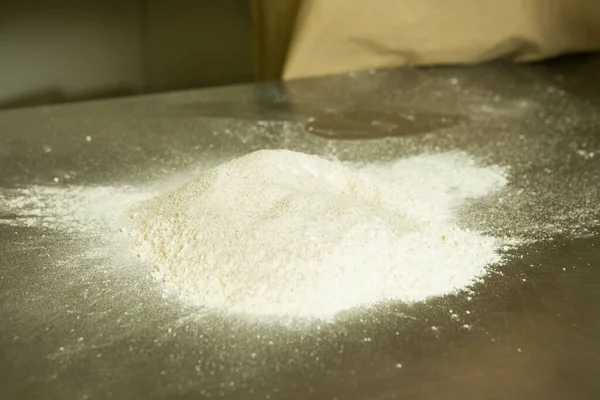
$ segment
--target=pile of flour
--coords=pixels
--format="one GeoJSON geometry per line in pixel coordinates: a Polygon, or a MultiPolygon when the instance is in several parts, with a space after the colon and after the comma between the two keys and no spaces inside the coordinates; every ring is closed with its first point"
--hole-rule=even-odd
{"type": "Polygon", "coordinates": [[[140,203],[133,208],[128,229],[136,252],[154,267],[158,278],[192,304],[235,313],[295,317],[328,318],[343,310],[393,299],[412,303],[465,288],[485,272],[486,266],[499,261],[497,239],[458,227],[456,219],[457,208],[469,199],[486,195],[507,185],[504,171],[497,167],[480,167],[464,153],[424,155],[400,160],[394,163],[362,166],[348,165],[288,150],[263,150],[239,158],[207,171],[178,189],[140,203]]]}

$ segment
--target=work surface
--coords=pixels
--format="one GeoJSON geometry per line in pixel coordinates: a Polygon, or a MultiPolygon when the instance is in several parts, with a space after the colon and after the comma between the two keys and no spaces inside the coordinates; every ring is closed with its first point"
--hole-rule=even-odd
{"type": "Polygon", "coordinates": [[[600,240],[598,236],[600,207],[600,61],[588,58],[532,66],[491,65],[473,68],[414,69],[372,72],[279,84],[252,85],[4,112],[0,116],[0,399],[92,399],[96,398],[355,399],[427,398],[462,399],[600,399],[600,240]],[[483,162],[509,167],[509,190],[462,209],[462,224],[493,234],[521,238],[524,243],[506,251],[503,262],[469,293],[460,293],[412,305],[392,303],[349,313],[331,322],[291,326],[203,312],[181,305],[172,297],[163,298],[160,285],[149,278],[150,267],[131,257],[101,254],[93,257],[83,250],[105,246],[100,239],[56,227],[42,209],[31,214],[15,200],[33,186],[44,192],[73,188],[135,186],[212,165],[261,148],[286,148],[353,161],[373,162],[426,152],[464,151],[483,162]]]}

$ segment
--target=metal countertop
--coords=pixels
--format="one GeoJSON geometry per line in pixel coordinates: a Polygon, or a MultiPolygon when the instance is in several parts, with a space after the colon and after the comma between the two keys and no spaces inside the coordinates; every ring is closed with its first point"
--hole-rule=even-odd
{"type": "Polygon", "coordinates": [[[97,398],[352,399],[434,398],[455,399],[600,399],[600,147],[600,58],[576,57],[564,60],[529,66],[496,64],[476,67],[385,70],[283,83],[257,84],[0,112],[0,399],[93,399],[97,398]],[[133,258],[117,266],[115,257],[101,253],[93,257],[81,250],[101,246],[100,239],[23,222],[45,216],[20,215],[1,206],[24,187],[76,187],[138,185],[214,164],[262,148],[285,148],[370,163],[426,152],[464,151],[483,162],[510,167],[509,190],[476,202],[461,210],[461,224],[493,234],[523,238],[528,242],[506,252],[505,261],[469,293],[459,293],[412,305],[392,303],[345,314],[333,322],[297,327],[198,312],[162,296],[161,287],[148,276],[149,268],[133,258]]]}

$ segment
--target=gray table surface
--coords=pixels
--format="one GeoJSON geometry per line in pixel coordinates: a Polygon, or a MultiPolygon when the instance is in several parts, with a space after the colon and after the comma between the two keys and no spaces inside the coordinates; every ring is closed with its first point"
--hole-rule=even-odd
{"type": "Polygon", "coordinates": [[[387,70],[282,83],[248,85],[0,112],[0,200],[18,189],[35,185],[43,187],[139,185],[202,165],[206,166],[262,148],[287,148],[367,163],[427,152],[462,150],[483,162],[510,166],[510,187],[504,192],[471,204],[460,212],[462,224],[493,234],[520,237],[527,242],[506,252],[504,263],[473,288],[474,294],[459,293],[412,305],[393,303],[351,312],[330,323],[295,326],[203,313],[162,296],[161,287],[148,276],[149,267],[133,260],[130,265],[106,266],[115,260],[78,256],[87,239],[69,232],[19,224],[19,216],[0,208],[0,399],[190,398],[261,399],[387,399],[399,398],[492,399],[600,399],[600,194],[600,60],[588,57],[524,66],[498,64],[476,67],[387,70]]]}

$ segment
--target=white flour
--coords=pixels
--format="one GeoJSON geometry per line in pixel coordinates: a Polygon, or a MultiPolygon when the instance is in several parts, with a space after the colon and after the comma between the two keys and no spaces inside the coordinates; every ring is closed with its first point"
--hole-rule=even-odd
{"type": "Polygon", "coordinates": [[[105,186],[87,187],[74,186],[70,187],[58,187],[33,186],[25,188],[11,190],[7,196],[0,195],[0,211],[4,210],[10,217],[2,221],[10,225],[64,230],[75,232],[84,232],[95,236],[102,234],[108,237],[114,236],[114,231],[119,231],[119,225],[123,226],[125,217],[123,211],[147,198],[151,197],[153,192],[148,190],[140,190],[133,187],[109,187],[105,186]]]}
{"type": "Polygon", "coordinates": [[[466,155],[459,153],[418,156],[385,165],[351,166],[285,150],[257,151],[208,171],[179,189],[144,202],[133,209],[129,232],[139,255],[154,266],[157,277],[191,303],[235,313],[326,318],[346,309],[392,299],[413,302],[465,288],[484,273],[487,265],[499,261],[497,239],[457,227],[456,208],[468,199],[483,196],[503,187],[507,182],[500,168],[478,166],[466,155]]]}

